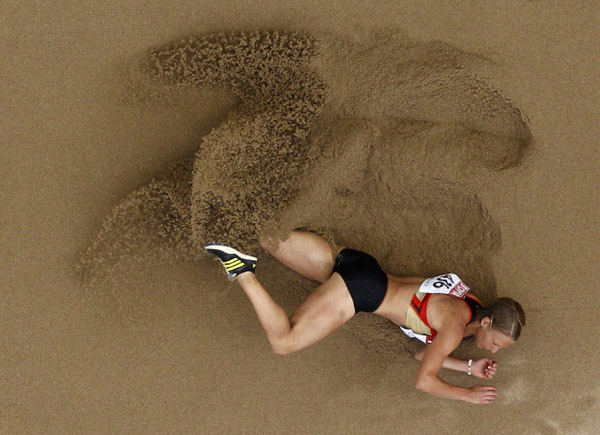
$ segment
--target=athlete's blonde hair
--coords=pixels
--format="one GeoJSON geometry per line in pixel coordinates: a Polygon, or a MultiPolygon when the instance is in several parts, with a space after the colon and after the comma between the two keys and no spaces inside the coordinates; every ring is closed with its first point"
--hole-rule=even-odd
{"type": "Polygon", "coordinates": [[[485,317],[489,317],[491,327],[499,331],[505,335],[516,341],[520,336],[522,328],[526,323],[526,317],[522,306],[516,301],[507,297],[503,297],[498,299],[495,303],[489,306],[481,308],[477,313],[475,320],[479,321],[485,317]]]}

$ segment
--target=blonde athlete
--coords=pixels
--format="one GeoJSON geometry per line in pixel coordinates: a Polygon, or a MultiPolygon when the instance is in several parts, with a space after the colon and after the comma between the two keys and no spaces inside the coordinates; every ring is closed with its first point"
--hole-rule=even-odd
{"type": "Polygon", "coordinates": [[[289,319],[285,312],[270,296],[255,276],[256,258],[242,253],[228,246],[219,244],[206,244],[205,249],[219,258],[231,280],[235,279],[250,299],[274,352],[283,355],[303,349],[328,336],[360,311],[371,312],[390,320],[402,328],[403,332],[426,343],[426,347],[414,356],[421,363],[414,382],[417,389],[444,398],[457,399],[478,404],[489,404],[498,396],[495,386],[481,385],[465,388],[449,384],[439,378],[438,373],[442,367],[459,371],[484,379],[491,379],[497,371],[497,362],[487,358],[465,361],[449,356],[465,337],[474,336],[477,346],[493,353],[514,343],[519,337],[525,322],[525,315],[520,304],[509,298],[500,298],[493,305],[485,307],[474,297],[468,294],[469,288],[453,273],[427,279],[414,277],[399,277],[386,274],[373,257],[363,252],[345,248],[334,251],[326,241],[313,233],[294,231],[287,240],[274,243],[270,240],[261,240],[261,246],[281,263],[304,276],[320,283],[289,319]]]}

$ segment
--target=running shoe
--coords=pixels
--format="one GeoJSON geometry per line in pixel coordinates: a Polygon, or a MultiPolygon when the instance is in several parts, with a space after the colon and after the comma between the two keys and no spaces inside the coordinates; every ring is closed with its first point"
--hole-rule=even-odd
{"type": "Polygon", "coordinates": [[[205,245],[206,251],[216,256],[224,267],[227,273],[229,280],[233,280],[240,274],[247,271],[255,273],[257,258],[255,257],[244,254],[224,244],[209,243],[205,245]]]}

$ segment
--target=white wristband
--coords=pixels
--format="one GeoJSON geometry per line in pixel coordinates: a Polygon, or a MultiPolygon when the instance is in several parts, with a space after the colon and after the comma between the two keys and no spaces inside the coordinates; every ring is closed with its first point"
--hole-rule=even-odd
{"type": "Polygon", "coordinates": [[[471,370],[472,365],[473,361],[473,359],[469,359],[468,364],[467,370],[467,374],[470,376],[472,375],[471,370]]]}

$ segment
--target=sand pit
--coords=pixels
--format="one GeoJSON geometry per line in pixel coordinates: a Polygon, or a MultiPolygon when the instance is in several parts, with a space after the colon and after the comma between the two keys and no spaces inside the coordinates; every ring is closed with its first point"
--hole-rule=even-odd
{"type": "MultiPolygon", "coordinates": [[[[494,433],[593,433],[598,425],[599,383],[588,374],[598,371],[597,289],[594,284],[572,287],[597,269],[597,182],[597,110],[595,9],[593,5],[510,1],[499,7],[468,2],[430,4],[403,2],[368,6],[343,2],[206,2],[201,9],[186,2],[154,3],[33,5],[7,0],[0,13],[4,32],[0,93],[8,104],[1,128],[6,148],[1,194],[3,289],[1,316],[0,426],[5,433],[396,433],[476,433],[493,428],[494,433]],[[284,235],[292,228],[309,228],[340,244],[371,252],[391,274],[427,276],[450,270],[459,274],[486,303],[500,295],[519,299],[527,313],[527,325],[518,344],[495,355],[501,368],[493,382],[501,395],[491,407],[481,407],[429,397],[414,389],[415,362],[410,355],[417,347],[388,322],[362,313],[322,343],[284,358],[272,354],[249,302],[200,248],[207,240],[223,240],[259,256],[259,278],[289,313],[315,286],[274,261],[256,245],[258,233],[284,235]]],[[[462,387],[478,382],[459,373],[443,372],[443,378],[462,387]]],[[[487,355],[467,342],[455,352],[461,359],[487,355]]]]}
{"type": "MultiPolygon", "coordinates": [[[[467,67],[478,60],[444,43],[418,44],[395,33],[378,33],[360,44],[329,37],[318,38],[281,32],[253,32],[190,37],[152,51],[142,66],[158,87],[226,87],[241,101],[237,107],[204,138],[196,154],[171,168],[166,175],[137,191],[117,207],[81,263],[88,280],[111,275],[111,267],[122,267],[122,256],[159,255],[167,260],[204,260],[203,245],[210,241],[227,243],[251,252],[258,252],[258,234],[273,233],[283,237],[292,229],[303,228],[318,230],[337,243],[374,253],[391,274],[428,276],[452,270],[460,274],[488,304],[497,297],[495,279],[489,263],[501,244],[500,229],[467,181],[471,174],[502,170],[520,164],[532,136],[519,108],[467,67]]],[[[372,319],[371,326],[355,331],[371,344],[383,323],[372,319]]],[[[398,338],[392,326],[388,338],[376,347],[395,349],[398,338]]]]}

